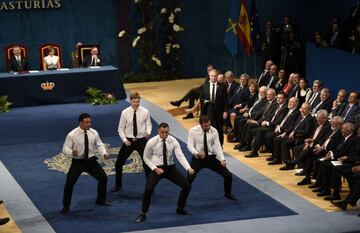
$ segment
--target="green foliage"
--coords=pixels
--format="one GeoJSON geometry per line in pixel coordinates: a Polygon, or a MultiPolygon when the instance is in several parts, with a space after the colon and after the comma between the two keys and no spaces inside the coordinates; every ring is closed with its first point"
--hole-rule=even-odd
{"type": "Polygon", "coordinates": [[[0,96],[0,112],[8,112],[10,111],[9,108],[12,103],[10,102],[8,102],[8,96],[0,96]]]}
{"type": "Polygon", "coordinates": [[[116,98],[111,94],[109,93],[105,93],[101,90],[95,88],[89,87],[88,87],[86,91],[86,92],[88,96],[86,102],[90,103],[93,105],[99,105],[112,104],[116,104],[117,102],[116,98]]]}

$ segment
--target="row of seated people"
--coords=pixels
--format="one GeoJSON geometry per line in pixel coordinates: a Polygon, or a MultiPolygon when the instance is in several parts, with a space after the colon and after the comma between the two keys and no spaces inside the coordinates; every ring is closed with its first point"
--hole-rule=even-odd
{"type": "MultiPolygon", "coordinates": [[[[79,49],[82,44],[81,42],[78,42],[76,46],[78,48],[71,53],[72,67],[80,67],[101,66],[104,64],[103,59],[100,58],[98,46],[84,47],[88,49],[81,50],[79,49]]],[[[18,45],[14,45],[5,49],[8,66],[8,70],[11,72],[25,72],[31,69],[28,60],[28,55],[26,47],[18,45]]],[[[40,48],[40,70],[55,70],[59,69],[63,67],[62,62],[61,50],[59,46],[55,45],[45,45],[40,48]]]]}
{"type": "MultiPolygon", "coordinates": [[[[180,100],[170,102],[177,107],[185,100],[197,97],[201,100],[204,88],[208,82],[218,85],[218,90],[225,86],[227,97],[223,107],[227,112],[224,116],[224,126],[228,128],[226,133],[232,142],[239,142],[233,149],[250,152],[245,156],[250,158],[259,156],[258,152],[263,145],[271,155],[268,159],[269,165],[284,164],[279,170],[291,170],[297,165],[304,169],[299,175],[305,175],[304,179],[300,181],[297,185],[311,185],[311,174],[316,178],[316,183],[310,186],[319,192],[318,196],[325,196],[327,200],[334,201],[340,199],[339,191],[341,186],[340,174],[344,174],[349,181],[350,191],[353,199],[341,202],[344,207],[348,204],[354,205],[354,196],[360,195],[360,188],[353,189],[353,176],[357,177],[360,170],[356,165],[360,162],[358,157],[360,153],[360,140],[355,134],[355,126],[360,125],[359,94],[354,91],[350,93],[346,102],[346,90],[340,90],[335,100],[331,100],[330,89],[323,88],[321,80],[315,80],[311,89],[307,84],[306,80],[301,78],[299,74],[291,74],[287,81],[284,74],[285,70],[281,69],[277,73],[277,67],[268,60],[264,71],[256,82],[249,82],[248,74],[242,74],[238,84],[234,79],[232,72],[225,72],[225,82],[223,75],[217,75],[221,82],[210,77],[214,67],[208,66],[210,73],[204,84],[193,88],[180,100]],[[343,165],[334,167],[332,161],[339,161],[343,165]],[[334,189],[332,194],[330,188],[334,189]]],[[[201,105],[206,105],[206,101],[199,101],[201,105]]],[[[217,126],[220,135],[222,130],[217,126]]]]}

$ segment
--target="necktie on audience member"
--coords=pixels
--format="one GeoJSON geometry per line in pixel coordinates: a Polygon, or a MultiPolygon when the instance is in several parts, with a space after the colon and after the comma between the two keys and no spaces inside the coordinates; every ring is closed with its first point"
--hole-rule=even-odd
{"type": "Polygon", "coordinates": [[[89,153],[89,142],[87,132],[87,130],[84,130],[84,159],[88,159],[89,153]]]}
{"type": "Polygon", "coordinates": [[[133,135],[135,139],[137,135],[138,134],[137,123],[137,119],[136,110],[134,110],[133,119],[133,135]]]}

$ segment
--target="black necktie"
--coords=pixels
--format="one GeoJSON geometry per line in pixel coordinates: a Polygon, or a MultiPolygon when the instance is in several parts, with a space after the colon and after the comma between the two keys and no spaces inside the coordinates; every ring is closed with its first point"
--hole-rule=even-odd
{"type": "Polygon", "coordinates": [[[204,150],[205,156],[208,156],[208,149],[207,138],[206,133],[208,132],[204,131],[204,140],[203,138],[204,142],[203,141],[204,145],[204,150]]]}
{"type": "Polygon", "coordinates": [[[133,119],[133,135],[135,139],[138,133],[137,125],[137,121],[136,110],[134,110],[133,119]]]}
{"type": "Polygon", "coordinates": [[[167,151],[166,140],[163,140],[163,164],[164,166],[168,166],[167,159],[167,151]]]}
{"type": "Polygon", "coordinates": [[[212,84],[212,97],[211,102],[215,102],[215,84],[212,84]]]}
{"type": "Polygon", "coordinates": [[[88,159],[89,153],[89,142],[87,132],[87,130],[85,130],[84,133],[84,147],[85,145],[84,152],[84,159],[88,159]]]}

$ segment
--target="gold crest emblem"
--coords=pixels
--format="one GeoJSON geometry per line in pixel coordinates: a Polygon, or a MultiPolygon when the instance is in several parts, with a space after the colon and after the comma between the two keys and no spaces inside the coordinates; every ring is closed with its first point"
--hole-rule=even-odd
{"type": "Polygon", "coordinates": [[[55,87],[55,83],[54,82],[50,82],[46,81],[48,82],[41,83],[41,85],[40,85],[43,90],[46,91],[50,91],[55,87]]]}

